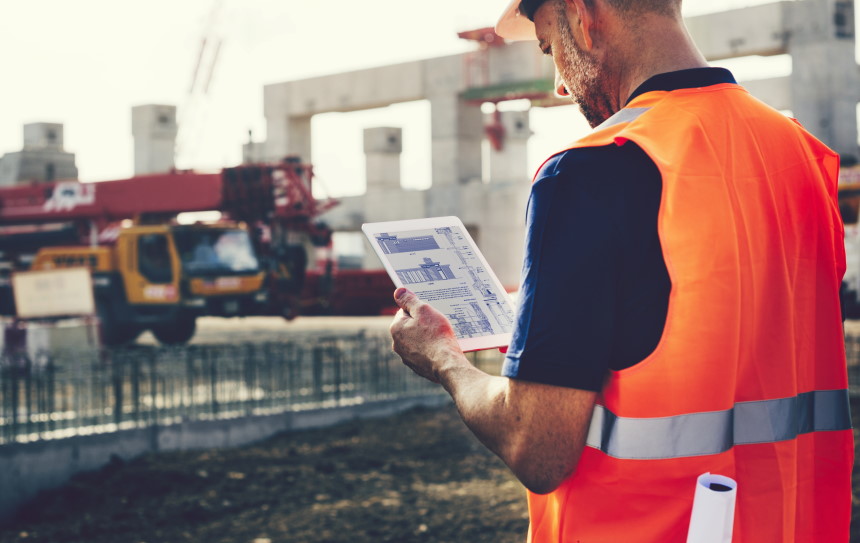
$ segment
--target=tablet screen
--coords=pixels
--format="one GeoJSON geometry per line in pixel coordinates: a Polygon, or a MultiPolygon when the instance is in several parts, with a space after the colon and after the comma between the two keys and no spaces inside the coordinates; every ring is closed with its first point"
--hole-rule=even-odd
{"type": "Polygon", "coordinates": [[[414,228],[420,221],[405,221],[365,225],[365,232],[395,283],[409,289],[447,316],[459,340],[494,337],[495,346],[480,342],[460,341],[465,350],[507,345],[515,317],[513,305],[466,230],[459,221],[453,222],[448,219],[447,224],[430,227],[414,228]]]}

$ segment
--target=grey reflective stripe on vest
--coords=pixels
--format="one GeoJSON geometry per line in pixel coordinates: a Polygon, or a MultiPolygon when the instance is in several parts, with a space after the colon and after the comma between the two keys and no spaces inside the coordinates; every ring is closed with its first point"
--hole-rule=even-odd
{"type": "Polygon", "coordinates": [[[595,128],[594,131],[598,131],[621,123],[632,122],[651,108],[623,108],[595,128]]]}
{"type": "Polygon", "coordinates": [[[847,389],[803,393],[795,397],[738,403],[730,410],[686,414],[677,416],[656,418],[620,418],[602,406],[596,405],[587,439],[587,445],[600,450],[609,456],[625,459],[665,459],[722,453],[738,445],[775,442],[794,439],[801,434],[819,431],[847,430],[851,428],[850,407],[847,389]]]}

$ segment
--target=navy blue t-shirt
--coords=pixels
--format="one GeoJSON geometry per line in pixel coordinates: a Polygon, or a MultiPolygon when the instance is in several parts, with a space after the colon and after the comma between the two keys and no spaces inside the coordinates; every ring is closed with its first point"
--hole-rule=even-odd
{"type": "MultiPolygon", "coordinates": [[[[618,370],[635,365],[653,351],[662,336],[671,285],[657,233],[657,221],[662,189],[660,172],[645,152],[631,141],[623,145],[574,149],[558,154],[546,162],[535,179],[528,204],[525,255],[517,321],[502,372],[506,377],[599,392],[609,369],[618,370]]],[[[656,75],[641,85],[630,98],[652,90],[672,90],[736,82],[730,72],[719,68],[701,68],[656,75]]]]}

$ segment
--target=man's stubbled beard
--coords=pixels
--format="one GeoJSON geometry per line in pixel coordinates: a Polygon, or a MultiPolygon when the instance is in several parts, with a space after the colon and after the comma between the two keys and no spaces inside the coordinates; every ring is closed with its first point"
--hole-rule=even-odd
{"type": "Polygon", "coordinates": [[[610,99],[611,94],[607,88],[607,71],[597,60],[594,55],[580,48],[574,39],[572,31],[564,9],[564,2],[558,2],[562,9],[557,9],[556,13],[562,49],[557,64],[560,75],[572,99],[579,107],[590,126],[595,127],[614,114],[610,99]]]}

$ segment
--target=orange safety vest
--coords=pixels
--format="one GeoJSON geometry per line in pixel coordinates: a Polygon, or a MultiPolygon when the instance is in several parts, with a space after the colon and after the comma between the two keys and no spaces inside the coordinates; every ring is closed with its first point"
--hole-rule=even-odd
{"type": "Polygon", "coordinates": [[[706,472],[729,476],[738,482],[733,543],[848,542],[851,501],[850,477],[854,454],[847,389],[846,361],[838,293],[845,266],[843,230],[836,201],[838,156],[792,121],[752,97],[737,84],[720,84],[701,88],[649,92],[639,96],[571,148],[637,143],[655,163],[662,176],[662,194],[657,230],[672,286],[663,336],[654,352],[634,367],[611,372],[596,404],[585,447],[577,468],[554,492],[544,495],[529,493],[530,543],[685,543],[697,476],[706,472]]]}

